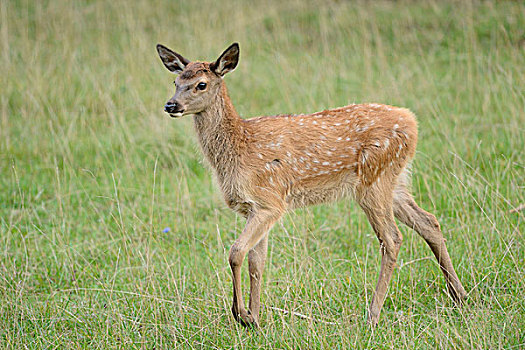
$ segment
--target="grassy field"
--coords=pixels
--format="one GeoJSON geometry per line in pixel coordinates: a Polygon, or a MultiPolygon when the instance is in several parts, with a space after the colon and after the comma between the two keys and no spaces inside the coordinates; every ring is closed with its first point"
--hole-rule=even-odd
{"type": "Polygon", "coordinates": [[[525,4],[518,2],[417,2],[273,1],[269,2],[163,1],[16,1],[0,0],[0,347],[17,349],[68,348],[173,348],[386,349],[444,348],[461,349],[525,349],[525,211],[509,212],[525,200],[525,4]],[[357,102],[378,102],[408,107],[419,116],[420,139],[413,172],[413,190],[420,205],[436,215],[442,226],[456,270],[469,294],[468,305],[458,310],[446,293],[444,279],[428,247],[413,231],[401,226],[405,239],[378,328],[372,331],[365,324],[366,309],[376,283],[380,259],[378,243],[363,213],[349,201],[297,211],[285,217],[271,232],[264,286],[261,330],[247,332],[230,317],[231,282],[226,253],[245,222],[226,208],[198,149],[190,117],[172,121],[161,109],[173,92],[172,79],[156,55],[155,44],[161,42],[192,59],[213,60],[234,40],[241,44],[241,62],[236,71],[226,77],[231,96],[241,116],[310,112],[357,102]],[[292,316],[290,312],[307,315],[309,319],[292,316]]]}

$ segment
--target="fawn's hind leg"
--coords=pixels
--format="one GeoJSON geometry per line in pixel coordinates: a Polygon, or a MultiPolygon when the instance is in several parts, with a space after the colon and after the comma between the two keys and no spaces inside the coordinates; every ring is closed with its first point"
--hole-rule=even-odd
{"type": "Polygon", "coordinates": [[[370,223],[378,238],[381,246],[381,251],[382,257],[379,277],[369,310],[368,315],[368,323],[373,326],[377,324],[384,301],[386,296],[386,292],[394,270],[402,240],[402,236],[395,222],[392,207],[392,192],[375,188],[360,199],[359,203],[366,214],[370,223]]]}
{"type": "Polygon", "coordinates": [[[457,304],[461,304],[463,299],[465,299],[467,294],[460,281],[455,271],[450,257],[438,222],[435,216],[420,208],[415,202],[405,184],[399,183],[394,192],[394,204],[393,208],[395,217],[409,227],[415,230],[424,239],[431,249],[439,263],[446,280],[448,289],[450,294],[457,304]]]}

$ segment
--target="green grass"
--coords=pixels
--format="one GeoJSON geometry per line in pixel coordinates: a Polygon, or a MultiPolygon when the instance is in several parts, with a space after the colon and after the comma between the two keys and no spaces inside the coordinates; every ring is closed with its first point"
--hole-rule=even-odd
{"type": "Polygon", "coordinates": [[[247,348],[313,349],[386,348],[520,349],[525,347],[525,214],[508,212],[525,201],[525,6],[519,2],[414,2],[276,1],[266,2],[164,1],[0,1],[0,346],[13,349],[70,348],[247,348]],[[241,43],[241,63],[226,79],[233,100],[241,115],[311,112],[355,102],[378,102],[408,107],[419,116],[420,139],[414,167],[413,192],[422,206],[436,215],[442,226],[455,267],[470,296],[466,306],[458,310],[446,294],[444,280],[427,246],[412,230],[401,227],[405,239],[378,328],[371,331],[365,324],[365,313],[377,278],[380,257],[378,243],[365,217],[351,201],[310,208],[287,215],[271,232],[263,295],[262,328],[257,332],[245,330],[230,317],[231,284],[227,252],[244,222],[226,208],[196,145],[191,118],[171,121],[161,109],[173,92],[172,79],[156,55],[155,44],[160,41],[191,59],[215,59],[233,40],[241,43]],[[294,317],[280,310],[304,314],[320,322],[294,317]]]}

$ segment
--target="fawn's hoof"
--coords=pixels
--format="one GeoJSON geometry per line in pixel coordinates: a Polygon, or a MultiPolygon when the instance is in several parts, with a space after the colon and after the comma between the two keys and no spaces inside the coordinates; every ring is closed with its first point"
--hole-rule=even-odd
{"type": "Polygon", "coordinates": [[[370,306],[367,311],[367,324],[370,328],[374,329],[373,328],[377,327],[380,315],[381,310],[382,309],[377,307],[377,305],[370,305],[370,306]]]}
{"type": "Polygon", "coordinates": [[[379,316],[371,316],[370,313],[367,317],[367,325],[371,328],[373,329],[377,327],[379,318],[379,316]]]}
{"type": "Polygon", "coordinates": [[[450,284],[447,285],[449,293],[451,297],[458,307],[462,306],[466,303],[468,296],[465,290],[462,285],[454,286],[450,284]]]}
{"type": "Polygon", "coordinates": [[[235,320],[240,323],[243,327],[257,329],[259,326],[257,321],[251,314],[249,310],[248,311],[244,310],[239,311],[234,307],[232,307],[232,313],[234,317],[235,320]]]}

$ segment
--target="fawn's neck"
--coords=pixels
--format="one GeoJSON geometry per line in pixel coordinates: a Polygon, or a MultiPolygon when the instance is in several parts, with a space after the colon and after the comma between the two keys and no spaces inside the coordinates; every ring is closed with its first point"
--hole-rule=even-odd
{"type": "Polygon", "coordinates": [[[242,120],[235,110],[228,94],[225,84],[221,83],[220,91],[216,98],[215,102],[205,110],[194,116],[194,123],[197,135],[204,154],[217,173],[220,180],[233,173],[239,164],[240,156],[243,146],[246,142],[246,138],[242,120]]]}

